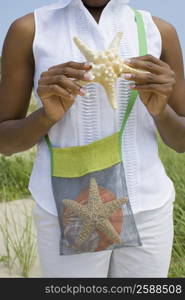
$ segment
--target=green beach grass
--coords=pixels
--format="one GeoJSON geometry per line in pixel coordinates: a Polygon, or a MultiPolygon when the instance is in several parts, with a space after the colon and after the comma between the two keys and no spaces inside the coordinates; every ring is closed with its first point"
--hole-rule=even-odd
{"type": "MultiPolygon", "coordinates": [[[[3,213],[4,221],[0,225],[0,229],[1,237],[3,241],[2,245],[4,245],[4,251],[2,256],[0,256],[0,261],[3,265],[8,271],[9,275],[12,275],[15,270],[15,266],[19,271],[21,276],[26,278],[30,277],[30,272],[35,262],[37,256],[36,237],[34,233],[33,220],[27,205],[24,204],[28,204],[28,200],[24,201],[20,200],[19,203],[24,205],[21,208],[20,204],[18,209],[15,212],[15,206],[5,205],[3,209],[3,213]]],[[[12,201],[11,204],[16,204],[17,207],[17,201],[12,201]]]]}
{"type": "Polygon", "coordinates": [[[176,193],[176,199],[174,209],[174,225],[175,235],[174,240],[172,257],[170,269],[169,273],[169,277],[178,277],[185,278],[185,154],[179,154],[172,150],[168,147],[159,139],[159,152],[167,173],[170,178],[171,178],[175,185],[176,193]]]}
{"type": "Polygon", "coordinates": [[[0,156],[0,202],[5,201],[10,201],[18,199],[26,198],[30,196],[29,190],[27,189],[30,175],[34,159],[35,153],[34,149],[33,149],[23,153],[14,155],[9,157],[5,157],[1,155],[0,156]]]}
{"type": "MultiPolygon", "coordinates": [[[[169,273],[169,277],[178,277],[185,278],[185,154],[178,154],[162,143],[162,142],[159,138],[159,150],[160,156],[164,164],[166,171],[175,184],[176,192],[176,197],[174,213],[174,220],[175,234],[172,257],[170,269],[169,273]]],[[[20,198],[31,197],[27,187],[35,155],[35,148],[31,149],[31,150],[18,154],[9,157],[5,157],[0,154],[0,201],[12,201],[16,199],[22,199],[20,198]]]]}

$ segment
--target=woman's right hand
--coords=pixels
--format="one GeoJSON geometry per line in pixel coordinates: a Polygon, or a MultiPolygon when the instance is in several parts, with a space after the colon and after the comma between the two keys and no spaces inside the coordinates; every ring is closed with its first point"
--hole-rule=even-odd
{"type": "Polygon", "coordinates": [[[80,63],[71,61],[66,63],[54,66],[49,68],[48,71],[42,73],[38,82],[38,87],[37,91],[38,95],[42,101],[44,110],[47,117],[52,123],[55,123],[61,119],[67,110],[71,107],[75,100],[75,97],[78,95],[84,96],[85,92],[83,88],[72,79],[79,80],[90,81],[92,76],[87,72],[91,69],[91,65],[87,63],[80,63]]]}

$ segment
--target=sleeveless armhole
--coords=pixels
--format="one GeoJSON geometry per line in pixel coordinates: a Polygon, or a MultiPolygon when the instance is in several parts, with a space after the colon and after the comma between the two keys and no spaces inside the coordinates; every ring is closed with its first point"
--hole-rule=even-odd
{"type": "Polygon", "coordinates": [[[39,45],[40,47],[39,38],[40,32],[39,28],[39,24],[38,20],[39,16],[39,12],[40,8],[38,8],[33,11],[34,16],[35,30],[34,37],[32,45],[32,49],[35,66],[34,77],[34,84],[33,93],[35,97],[35,102],[37,106],[37,108],[41,107],[42,105],[41,101],[37,93],[38,79],[36,75],[38,70],[37,69],[39,57],[39,45]]]}
{"type": "Polygon", "coordinates": [[[34,38],[33,40],[32,49],[35,62],[35,66],[36,64],[36,45],[38,33],[37,17],[37,9],[33,11],[34,19],[34,21],[35,25],[34,23],[35,29],[34,38]]]}
{"type": "Polygon", "coordinates": [[[32,49],[34,61],[35,66],[34,77],[34,84],[33,93],[35,97],[36,104],[38,104],[37,98],[38,96],[35,90],[35,76],[37,65],[37,54],[36,47],[38,36],[38,31],[37,16],[37,10],[36,8],[33,12],[34,18],[34,25],[35,29],[33,42],[32,45],[32,49]]]}

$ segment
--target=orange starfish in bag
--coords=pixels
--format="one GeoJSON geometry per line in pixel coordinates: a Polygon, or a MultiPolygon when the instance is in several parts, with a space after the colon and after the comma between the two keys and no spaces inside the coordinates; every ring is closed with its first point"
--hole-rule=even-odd
{"type": "Polygon", "coordinates": [[[123,215],[121,206],[128,200],[126,198],[116,199],[115,195],[110,191],[98,185],[95,179],[91,177],[90,184],[90,188],[82,191],[78,196],[75,201],[66,199],[63,200],[64,204],[68,209],[65,213],[65,216],[68,220],[68,225],[70,222],[79,222],[79,218],[82,222],[82,228],[75,239],[75,246],[80,248],[83,243],[89,240],[94,232],[98,233],[99,242],[98,242],[96,251],[106,249],[110,245],[114,243],[121,243],[120,235],[123,221],[123,215]],[[74,216],[79,217],[74,219],[74,216]],[[73,213],[71,216],[71,212],[73,213]]]}

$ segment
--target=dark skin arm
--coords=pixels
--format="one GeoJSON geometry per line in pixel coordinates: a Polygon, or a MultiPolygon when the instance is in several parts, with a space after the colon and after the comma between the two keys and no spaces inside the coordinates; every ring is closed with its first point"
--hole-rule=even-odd
{"type": "Polygon", "coordinates": [[[0,154],[9,155],[26,150],[35,145],[48,131],[55,123],[63,117],[65,113],[74,102],[76,94],[84,95],[83,89],[79,86],[73,83],[68,77],[72,77],[75,79],[89,80],[85,76],[91,67],[82,63],[69,62],[65,64],[52,67],[42,73],[39,81],[38,92],[44,106],[26,117],[33,86],[34,66],[34,60],[32,50],[32,45],[34,37],[34,19],[33,14],[29,14],[13,22],[9,29],[4,43],[2,57],[2,77],[0,85],[0,154]]]}
{"type": "Polygon", "coordinates": [[[15,152],[22,151],[32,147],[39,139],[52,125],[45,116],[42,109],[38,110],[29,117],[25,118],[29,104],[33,83],[34,63],[31,48],[34,35],[34,25],[32,16],[30,14],[28,17],[19,19],[12,24],[5,40],[2,55],[2,77],[0,87],[0,101],[1,105],[0,114],[0,152],[6,155],[9,155],[15,152]]]}
{"type": "Polygon", "coordinates": [[[162,54],[160,60],[157,59],[149,55],[132,59],[129,65],[133,67],[145,69],[153,74],[151,75],[145,75],[133,76],[127,79],[135,80],[135,87],[132,88],[139,91],[141,98],[154,120],[161,136],[163,140],[168,146],[181,153],[185,152],[185,85],[183,63],[182,53],[178,37],[176,31],[172,25],[158,18],[152,17],[161,34],[162,40],[162,54]]]}
{"type": "Polygon", "coordinates": [[[161,136],[166,144],[170,146],[179,152],[185,152],[185,84],[184,71],[183,58],[180,43],[175,29],[169,24],[157,18],[153,18],[161,33],[163,41],[163,50],[161,59],[168,64],[175,73],[175,84],[172,93],[169,98],[166,108],[162,114],[158,118],[154,118],[155,122],[157,126],[161,136]],[[176,140],[174,143],[174,136],[176,136],[176,140]],[[168,45],[174,45],[171,47],[168,45]]]}

